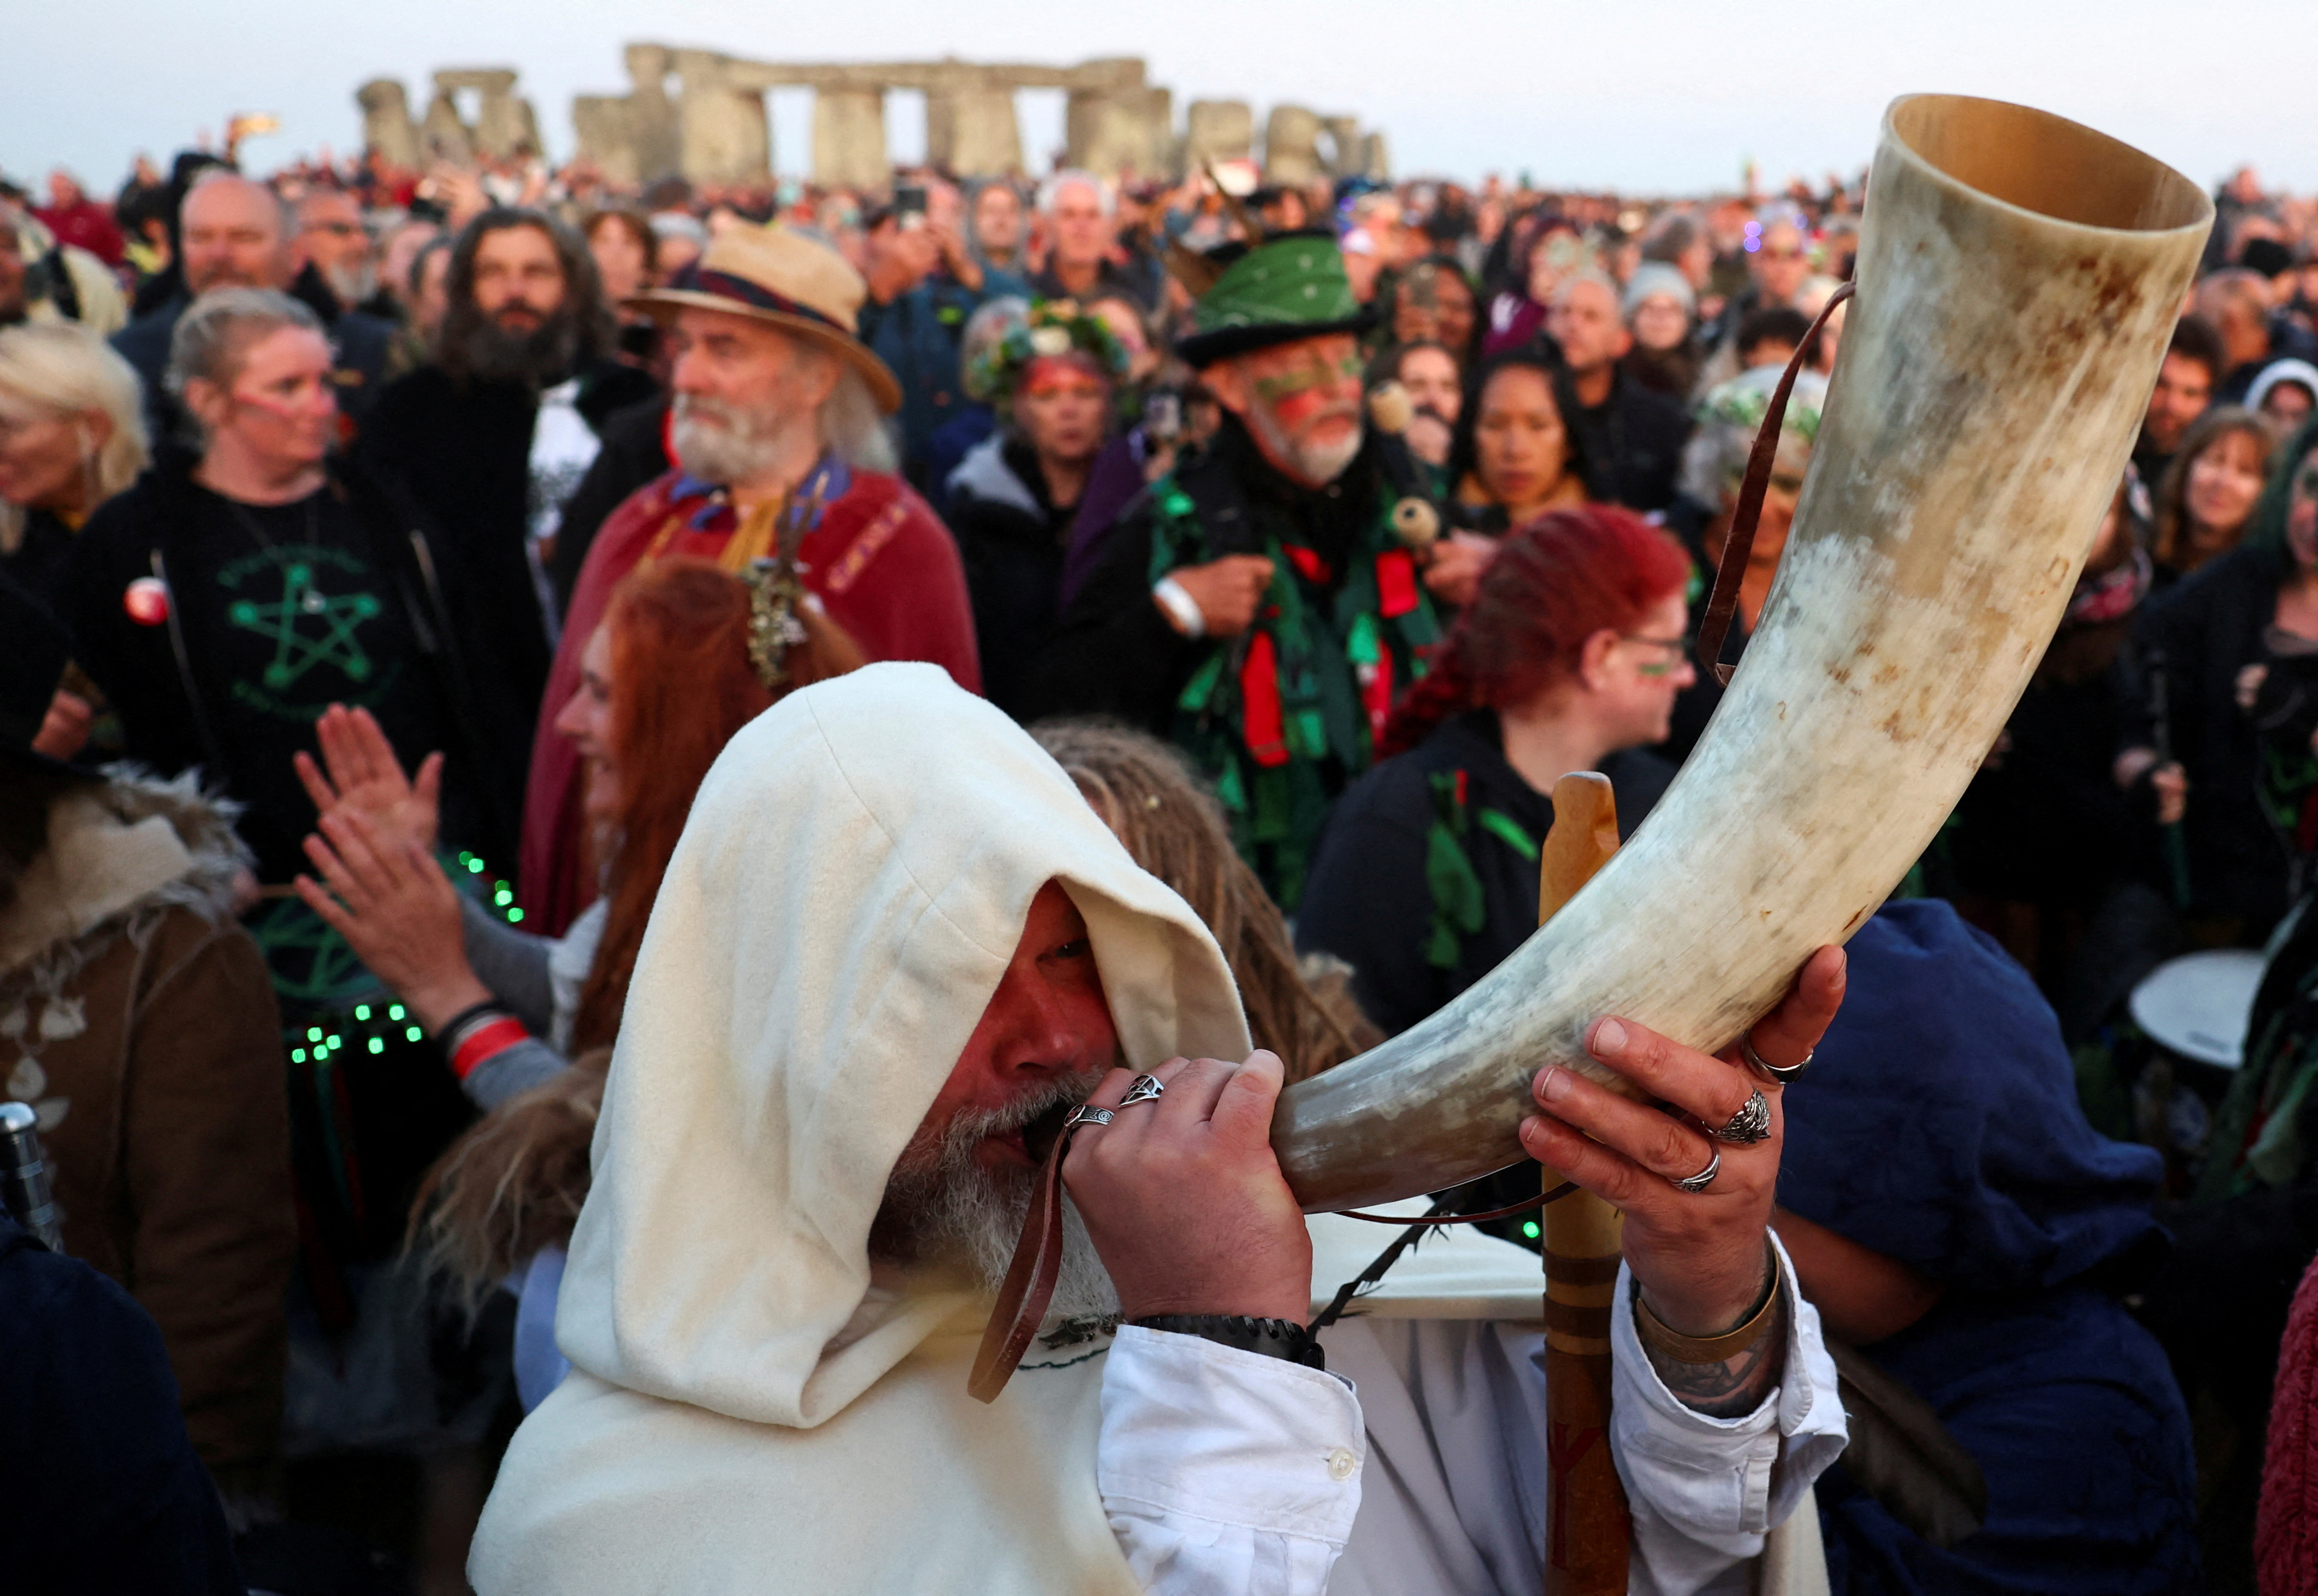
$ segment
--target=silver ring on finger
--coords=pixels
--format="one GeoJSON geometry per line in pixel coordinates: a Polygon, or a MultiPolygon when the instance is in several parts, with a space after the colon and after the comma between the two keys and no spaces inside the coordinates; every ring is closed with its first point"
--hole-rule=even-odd
{"type": "Polygon", "coordinates": [[[1815,1055],[1815,1049],[1808,1050],[1803,1059],[1790,1066],[1778,1066],[1770,1063],[1763,1058],[1754,1046],[1750,1036],[1742,1034],[1739,1044],[1743,1058],[1752,1067],[1774,1082],[1783,1085],[1801,1075],[1810,1065],[1815,1055]]]}
{"type": "Polygon", "coordinates": [[[1669,1178],[1671,1184],[1686,1194],[1696,1195],[1706,1191],[1719,1173],[1721,1160],[1720,1151],[1716,1150],[1712,1154],[1708,1165],[1694,1174],[1682,1178],[1669,1178]]]}
{"type": "Polygon", "coordinates": [[[1753,1145],[1765,1139],[1770,1134],[1771,1118],[1767,1101],[1759,1088],[1751,1089],[1748,1100],[1725,1125],[1710,1132],[1717,1141],[1736,1145],[1753,1145]]]}
{"type": "Polygon", "coordinates": [[[1108,1125],[1113,1122],[1114,1110],[1108,1108],[1082,1105],[1072,1110],[1065,1122],[1065,1129],[1091,1125],[1108,1125]]]}
{"type": "Polygon", "coordinates": [[[1165,1085],[1154,1075],[1144,1072],[1136,1077],[1118,1105],[1119,1108],[1156,1100],[1163,1095],[1165,1085]]]}

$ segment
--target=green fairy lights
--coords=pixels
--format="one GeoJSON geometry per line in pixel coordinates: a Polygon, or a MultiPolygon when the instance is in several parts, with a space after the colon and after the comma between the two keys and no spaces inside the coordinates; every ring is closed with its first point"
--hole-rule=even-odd
{"type": "MultiPolygon", "coordinates": [[[[350,1046],[373,1056],[384,1054],[391,1045],[423,1043],[427,1033],[400,1002],[383,1002],[373,998],[306,1009],[304,1015],[284,1029],[292,1065],[325,1065],[350,1046]]],[[[515,904],[512,883],[493,874],[481,856],[463,850],[444,865],[455,884],[513,925],[521,924],[525,911],[515,904]]]]}

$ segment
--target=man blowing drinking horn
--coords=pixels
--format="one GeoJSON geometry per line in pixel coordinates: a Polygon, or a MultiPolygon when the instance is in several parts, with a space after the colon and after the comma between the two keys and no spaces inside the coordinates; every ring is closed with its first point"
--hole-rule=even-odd
{"type": "MultiPolygon", "coordinates": [[[[658,901],[628,1000],[558,1313],[558,1341],[575,1368],[516,1435],[478,1533],[469,1574],[482,1594],[737,1591],[1059,1596],[1145,1592],[1535,1592],[1550,1533],[1541,1336],[1535,1256],[1469,1233],[1427,1241],[1316,1345],[1307,1321],[1390,1233],[1300,1214],[1267,1141],[1282,1066],[1250,1044],[1231,975],[1213,937],[1181,899],[1137,865],[1053,761],[1002,715],[928,665],[881,664],[793,695],[733,739],[703,785],[658,901]],[[1031,1196],[1041,1127],[1083,1103],[1064,1172],[1074,1208],[1049,1317],[1011,1382],[988,1406],[968,1395],[967,1373],[1031,1196]]],[[[1587,1045],[1667,1113],[1550,1067],[1537,1074],[1523,1145],[1625,1212],[1624,1260],[1613,1310],[1614,1452],[1632,1504],[1635,1592],[1749,1591],[1765,1545],[1845,1441],[1834,1370],[1767,1223],[1782,1143],[1777,1078],[1805,1062],[1841,998],[1842,956],[1823,949],[1750,1038],[1762,1065],[1709,1056],[1604,1016],[1587,1045]]]]}

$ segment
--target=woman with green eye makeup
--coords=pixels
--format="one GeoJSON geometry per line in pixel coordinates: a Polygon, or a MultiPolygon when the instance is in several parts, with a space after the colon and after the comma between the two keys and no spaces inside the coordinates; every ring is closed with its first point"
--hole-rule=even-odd
{"type": "MultiPolygon", "coordinates": [[[[1771,365],[1750,371],[1713,389],[1696,410],[1697,428],[1685,448],[1678,492],[1664,520],[1694,555],[1694,573],[1688,596],[1695,613],[1703,614],[1754,442],[1783,368],[1771,365]]],[[[1721,650],[1721,662],[1735,665],[1756,625],[1784,550],[1816,438],[1827,390],[1826,379],[1806,370],[1798,374],[1786,408],[1776,455],[1739,587],[1738,607],[1721,650]]],[[[1677,764],[1688,757],[1723,691],[1712,672],[1703,669],[1676,703],[1669,739],[1657,750],[1677,764]]]]}
{"type": "Polygon", "coordinates": [[[1505,538],[1418,681],[1397,701],[1378,747],[1384,762],[1345,792],[1328,816],[1297,917],[1298,947],[1346,959],[1362,1009],[1390,1034],[1424,1018],[1491,968],[1535,928],[1539,892],[1538,843],[1552,821],[1550,789],[1568,771],[1598,770],[1612,780],[1622,832],[1637,827],[1672,777],[1672,768],[1644,747],[1663,739],[1676,696],[1694,677],[1687,646],[1689,559],[1676,540],[1622,508],[1587,506],[1549,513],[1505,538]]]}

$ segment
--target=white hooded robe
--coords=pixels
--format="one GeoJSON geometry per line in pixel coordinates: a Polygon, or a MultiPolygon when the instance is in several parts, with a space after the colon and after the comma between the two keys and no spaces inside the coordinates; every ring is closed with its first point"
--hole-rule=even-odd
{"type": "MultiPolygon", "coordinates": [[[[791,695],[734,737],[703,783],[642,945],[593,1146],[594,1184],[576,1228],[557,1310],[557,1340],[574,1369],[514,1438],[475,1539],[469,1575],[481,1593],[973,1592],[976,1596],[1137,1596],[1171,1536],[1190,1555],[1244,1528],[1154,1510],[1158,1537],[1111,1481],[1188,1388],[1137,1398],[1160,1343],[1197,1350],[1223,1395],[1203,1454],[1275,1443],[1248,1477],[1252,1589],[1315,1591],[1351,1529],[1367,1449],[1348,1385],[1334,1376],[1147,1331],[1139,1361],[1106,1338],[1032,1351],[995,1404],[966,1394],[987,1299],[888,1291],[873,1285],[867,1241],[894,1162],[940,1089],[1011,960],[1034,894],[1059,879],[1084,918],[1126,1062],[1146,1069],[1176,1054],[1243,1058],[1250,1045],[1231,975],[1211,936],[1181,899],[1137,866],[1056,765],[1002,714],[924,665],[880,664],[791,695]]],[[[1444,1318],[1478,1320],[1537,1288],[1534,1257],[1476,1235],[1407,1275],[1451,1280],[1444,1318]]],[[[1791,1437],[1775,1507],[1809,1502],[1808,1480],[1840,1444],[1840,1412],[1813,1363],[1747,1471],[1791,1437]]],[[[1347,1322],[1348,1340],[1401,1349],[1401,1405],[1408,1399],[1406,1340],[1347,1322]]],[[[1790,1367],[1825,1359],[1811,1325],[1790,1367]]],[[[1528,1421],[1517,1411],[1480,1414],[1483,1425],[1528,1421]]]]}

